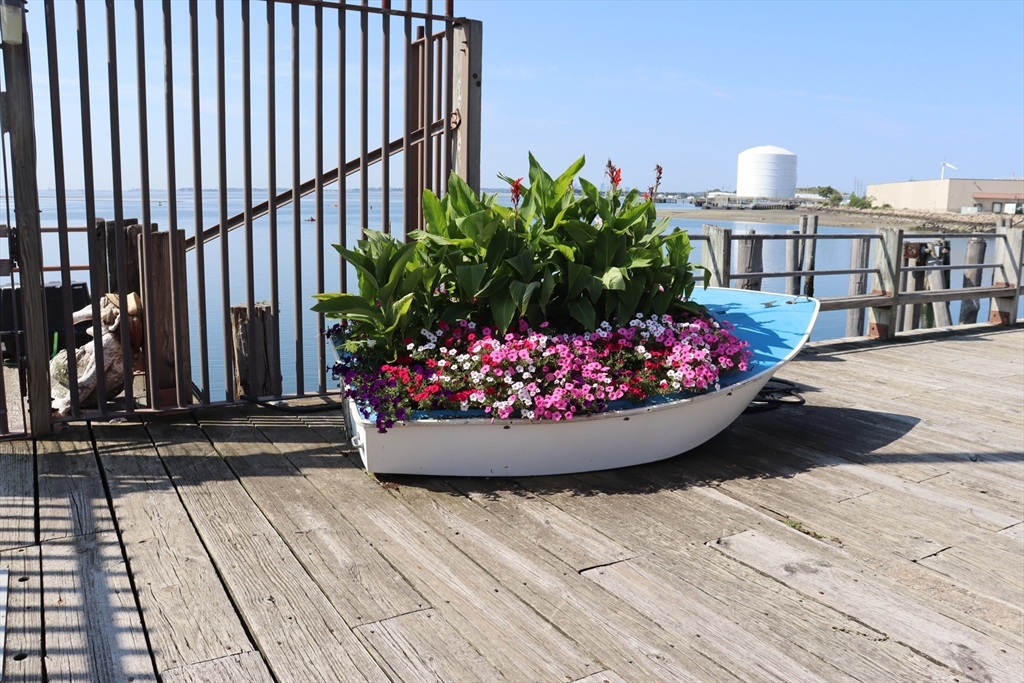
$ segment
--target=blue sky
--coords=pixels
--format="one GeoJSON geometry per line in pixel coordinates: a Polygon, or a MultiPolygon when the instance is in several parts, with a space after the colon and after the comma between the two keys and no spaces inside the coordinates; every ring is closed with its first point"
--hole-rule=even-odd
{"type": "MultiPolygon", "coordinates": [[[[554,173],[586,153],[585,176],[598,181],[607,157],[623,167],[626,185],[649,185],[655,163],[665,167],[664,188],[683,190],[734,187],[737,153],[763,143],[785,147],[799,155],[798,183],[853,189],[855,179],[866,183],[937,177],[943,159],[958,167],[947,176],[982,178],[1024,176],[1024,2],[802,2],[798,3],[606,2],[456,0],[456,13],[484,22],[482,179],[485,186],[499,186],[496,174],[525,175],[528,150],[554,173]]],[[[70,0],[58,0],[58,41],[68,187],[82,187],[74,11],[70,0]]],[[[98,188],[110,187],[104,14],[102,2],[89,4],[90,80],[98,188]]],[[[147,2],[147,66],[152,183],[166,189],[164,145],[160,4],[147,2]]],[[[174,47],[177,186],[192,186],[188,85],[187,3],[174,5],[174,47]]],[[[125,175],[128,188],[138,176],[133,15],[128,5],[119,7],[118,31],[125,175]]],[[[40,186],[53,185],[53,155],[48,132],[49,99],[42,2],[30,0],[27,22],[32,37],[36,108],[40,123],[40,186]]],[[[266,185],[265,4],[253,1],[254,185],[266,185]]],[[[288,183],[290,158],[288,6],[278,7],[278,184],[288,183]]],[[[216,149],[212,3],[203,1],[201,39],[204,151],[216,149]]],[[[312,10],[303,7],[301,88],[303,102],[302,179],[312,174],[312,10]]],[[[326,165],[337,164],[336,43],[330,31],[325,39],[326,165]]],[[[238,5],[228,2],[228,108],[240,111],[238,5]]],[[[241,186],[241,128],[236,114],[229,117],[229,185],[241,186]]],[[[358,70],[350,63],[348,158],[359,153],[355,135],[358,70]]],[[[379,68],[371,64],[371,122],[379,122],[379,68]]],[[[401,70],[393,83],[393,135],[399,128],[401,70]]],[[[216,187],[216,156],[205,155],[203,186],[216,187]]],[[[349,56],[355,58],[356,26],[349,27],[349,56]]],[[[396,65],[402,25],[393,25],[396,65]]],[[[381,51],[375,32],[370,53],[377,60],[381,51]]],[[[379,133],[371,132],[371,147],[379,145],[379,133]]]]}

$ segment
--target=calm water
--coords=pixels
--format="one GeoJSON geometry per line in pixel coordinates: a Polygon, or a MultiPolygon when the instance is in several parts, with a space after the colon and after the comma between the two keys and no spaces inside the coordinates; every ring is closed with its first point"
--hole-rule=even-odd
{"type": "MultiPolygon", "coordinates": [[[[281,348],[285,392],[295,392],[296,360],[301,354],[306,391],[317,388],[318,342],[316,335],[316,316],[308,310],[314,302],[310,295],[318,291],[316,267],[316,223],[307,220],[315,215],[315,199],[311,196],[302,200],[298,241],[294,239],[291,207],[286,207],[278,213],[278,251],[281,348]],[[301,266],[298,281],[301,308],[296,315],[293,263],[297,248],[301,266]],[[303,338],[301,346],[296,340],[299,327],[303,338]]],[[[221,246],[218,239],[206,244],[205,264],[208,343],[211,399],[217,400],[224,395],[224,342],[221,301],[221,246]]],[[[339,291],[340,264],[330,245],[340,242],[339,195],[335,189],[327,188],[324,203],[323,246],[326,256],[323,291],[339,291]]],[[[271,300],[269,218],[253,221],[255,300],[271,300]]],[[[229,299],[233,304],[246,302],[245,277],[244,230],[238,229],[231,233],[227,245],[229,268],[229,299]]],[[[199,334],[196,251],[188,252],[190,331],[194,380],[201,385],[199,366],[199,334]]],[[[849,268],[849,241],[819,241],[815,264],[820,270],[849,268]]],[[[812,334],[812,340],[834,339],[845,335],[846,311],[822,312],[812,334]]],[[[794,229],[795,225],[758,222],[719,221],[715,223],[739,233],[775,234],[794,229]]],[[[194,235],[196,211],[192,191],[180,192],[177,201],[177,225],[188,235],[194,235]]],[[[828,276],[815,278],[816,295],[821,297],[847,295],[848,276],[828,276]]],[[[359,238],[359,192],[346,192],[347,238],[349,245],[359,238]]],[[[766,241],[763,254],[765,271],[785,270],[785,242],[766,241]]],[[[169,208],[166,193],[152,192],[151,219],[163,229],[169,228],[169,208]]],[[[68,194],[68,219],[71,226],[85,226],[85,199],[82,191],[68,194]]],[[[202,227],[217,224],[219,211],[217,191],[202,192],[202,227]]],[[[55,193],[43,191],[40,198],[43,226],[57,225],[55,193]]],[[[85,234],[73,234],[68,238],[72,263],[86,264],[87,244],[85,234]]],[[[141,193],[134,191],[124,194],[124,217],[142,219],[141,193]]],[[[43,235],[45,264],[59,265],[59,246],[56,234],[43,235]]],[[[113,193],[100,193],[96,195],[96,216],[110,219],[114,217],[113,193]]],[[[670,224],[700,235],[704,222],[698,209],[692,218],[674,218],[670,224]]],[[[379,229],[381,222],[381,191],[370,191],[370,228],[379,229]]],[[[401,192],[393,192],[390,210],[392,224],[400,227],[402,219],[401,192]]],[[[228,216],[243,210],[242,190],[228,191],[228,216]]],[[[952,263],[962,263],[966,240],[952,240],[952,263]]],[[[783,278],[765,279],[763,290],[781,292],[785,290],[783,278]]],[[[850,230],[821,225],[818,232],[826,234],[855,232],[850,230]]],[[[701,242],[694,242],[693,262],[701,263],[701,242]]],[[[268,193],[254,191],[254,203],[264,200],[268,193]]],[[[953,321],[958,320],[959,302],[952,303],[953,321]]],[[[953,272],[953,286],[960,286],[961,273],[953,272]]],[[[72,279],[87,280],[85,272],[76,272],[72,279]]],[[[350,268],[349,281],[355,287],[355,275],[350,268]]],[[[989,241],[987,260],[991,260],[993,246],[989,241]]]]}

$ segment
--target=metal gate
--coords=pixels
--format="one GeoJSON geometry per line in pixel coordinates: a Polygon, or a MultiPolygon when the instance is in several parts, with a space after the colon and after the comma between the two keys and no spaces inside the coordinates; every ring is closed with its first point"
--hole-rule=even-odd
{"type": "MultiPolygon", "coordinates": [[[[404,234],[420,226],[422,190],[443,192],[452,170],[479,190],[481,23],[456,17],[452,0],[437,14],[432,0],[395,7],[387,0],[373,6],[320,0],[145,2],[31,0],[21,36],[4,26],[4,172],[10,171],[17,249],[11,249],[11,290],[18,289],[15,371],[21,371],[30,419],[22,423],[37,437],[49,433],[55,423],[235,403],[243,392],[276,398],[328,393],[323,316],[309,312],[315,292],[348,290],[351,270],[329,244],[352,244],[366,228],[404,234]],[[35,72],[30,61],[29,36],[36,48],[35,72]],[[32,91],[33,75],[49,87],[32,91]],[[46,287],[48,272],[60,280],[46,287]]],[[[4,414],[0,434],[17,433],[4,414]]],[[[8,385],[7,405],[18,402],[8,385]]]]}

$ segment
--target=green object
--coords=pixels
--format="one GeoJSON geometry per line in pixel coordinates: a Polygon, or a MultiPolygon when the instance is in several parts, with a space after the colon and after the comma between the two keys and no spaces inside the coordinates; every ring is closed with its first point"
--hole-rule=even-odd
{"type": "Polygon", "coordinates": [[[625,325],[637,315],[699,313],[703,308],[689,300],[696,284],[695,269],[704,269],[689,262],[691,247],[685,230],[668,231],[669,218],[658,219],[654,202],[636,190],[620,191],[621,170],[608,163],[611,190],[602,194],[595,185],[580,177],[581,194],[577,195],[576,179],[586,160],[580,158],[554,180],[530,154],[528,183],[500,175],[512,188],[513,207],[499,206],[496,194],[478,196],[453,172],[443,199],[426,189],[423,195],[424,229],[411,232],[409,244],[375,231],[366,231],[354,250],[334,246],[357,271],[359,294],[320,293],[312,310],[353,323],[346,335],[347,350],[354,353],[371,348],[391,359],[404,352],[408,338],[417,338],[421,329],[433,329],[439,320],[451,324],[468,319],[504,333],[521,318],[536,329],[543,322],[560,331],[594,330],[603,320],[625,325]]]}
{"type": "Polygon", "coordinates": [[[58,333],[55,332],[53,335],[53,345],[50,358],[55,357],[58,351],[58,333]]]}

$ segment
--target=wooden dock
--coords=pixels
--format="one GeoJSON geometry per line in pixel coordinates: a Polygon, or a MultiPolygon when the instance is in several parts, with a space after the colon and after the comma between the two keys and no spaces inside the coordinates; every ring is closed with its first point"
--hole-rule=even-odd
{"type": "Polygon", "coordinates": [[[1007,329],[987,326],[906,334],[893,343],[856,341],[813,344],[779,375],[799,384],[808,403],[749,415],[697,450],[658,464],[579,476],[469,480],[369,476],[352,461],[337,412],[296,417],[262,410],[213,410],[147,423],[77,425],[50,441],[0,443],[0,567],[10,571],[3,681],[120,681],[680,681],[1024,681],[1024,326],[1007,329]]]}

